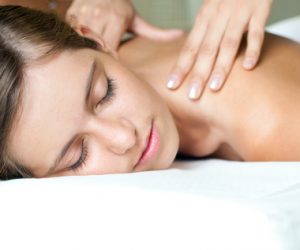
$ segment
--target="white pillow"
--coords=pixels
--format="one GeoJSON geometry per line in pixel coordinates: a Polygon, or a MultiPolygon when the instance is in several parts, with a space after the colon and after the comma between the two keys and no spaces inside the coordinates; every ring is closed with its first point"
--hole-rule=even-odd
{"type": "Polygon", "coordinates": [[[297,17],[290,18],[273,24],[268,27],[267,28],[266,30],[272,33],[283,36],[289,38],[298,42],[300,42],[300,16],[295,16],[297,17]]]}

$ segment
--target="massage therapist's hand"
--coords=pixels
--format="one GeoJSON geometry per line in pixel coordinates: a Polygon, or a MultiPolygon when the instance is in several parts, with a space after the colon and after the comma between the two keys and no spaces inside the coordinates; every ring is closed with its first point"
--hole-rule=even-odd
{"type": "Polygon", "coordinates": [[[248,30],[247,41],[247,47],[243,65],[244,69],[249,70],[253,69],[257,63],[259,58],[264,37],[264,30],[271,8],[272,0],[206,0],[198,12],[195,23],[188,37],[176,63],[170,73],[167,86],[171,89],[175,89],[180,86],[189,72],[191,77],[188,81],[188,95],[190,99],[198,99],[201,95],[206,85],[209,84],[209,88],[214,91],[220,90],[224,83],[231,69],[239,48],[244,33],[248,30]]]}
{"type": "Polygon", "coordinates": [[[72,27],[79,31],[86,28],[102,39],[106,46],[113,50],[117,49],[124,33],[127,31],[133,32],[137,35],[143,36],[155,40],[170,40],[181,34],[181,32],[177,30],[165,30],[152,26],[142,19],[135,10],[133,5],[130,0],[73,0],[71,5],[66,14],[66,20],[70,23],[72,27]]]}

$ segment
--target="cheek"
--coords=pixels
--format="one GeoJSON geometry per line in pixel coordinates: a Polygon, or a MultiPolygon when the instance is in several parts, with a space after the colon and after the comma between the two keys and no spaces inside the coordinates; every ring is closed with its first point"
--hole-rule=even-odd
{"type": "Polygon", "coordinates": [[[130,94],[138,96],[138,95],[142,95],[146,93],[152,95],[152,87],[148,84],[142,80],[137,77],[137,75],[136,75],[120,62],[115,60],[115,59],[110,56],[106,54],[100,54],[100,60],[102,63],[104,69],[108,77],[112,77],[111,78],[117,81],[117,85],[124,86],[125,86],[128,91],[130,91],[130,94]],[[151,89],[150,93],[149,89],[151,89]]]}
{"type": "Polygon", "coordinates": [[[146,82],[140,79],[134,75],[130,72],[128,72],[125,77],[122,77],[122,81],[120,83],[120,88],[122,88],[124,92],[125,98],[129,103],[130,101],[136,110],[143,108],[141,109],[147,108],[151,109],[161,105],[161,99],[154,89],[146,82]]]}
{"type": "Polygon", "coordinates": [[[125,82],[121,87],[123,90],[122,105],[126,105],[128,109],[129,109],[133,116],[137,116],[142,117],[148,114],[155,113],[159,110],[161,106],[160,104],[161,100],[151,87],[144,82],[135,79],[131,79],[131,81],[125,82]]]}
{"type": "Polygon", "coordinates": [[[119,157],[106,150],[100,145],[96,143],[90,146],[90,156],[87,162],[86,166],[83,167],[81,171],[82,171],[81,174],[86,175],[100,175],[107,174],[122,173],[129,172],[128,163],[127,161],[126,163],[126,157],[119,157]]]}
{"type": "Polygon", "coordinates": [[[129,107],[134,111],[142,110],[145,111],[145,108],[150,109],[160,105],[161,99],[155,91],[149,84],[144,81],[140,79],[131,72],[121,65],[116,62],[111,61],[111,63],[107,62],[106,65],[110,65],[105,67],[104,66],[107,76],[112,78],[115,82],[116,88],[116,100],[114,100],[120,104],[120,110],[123,110],[125,106],[129,107]]]}

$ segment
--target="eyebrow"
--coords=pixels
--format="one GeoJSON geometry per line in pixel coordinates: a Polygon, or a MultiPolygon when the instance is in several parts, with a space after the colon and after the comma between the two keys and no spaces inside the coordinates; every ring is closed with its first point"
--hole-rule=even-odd
{"type": "MultiPolygon", "coordinates": [[[[61,151],[58,156],[55,160],[54,163],[49,169],[46,175],[49,175],[54,172],[56,168],[60,162],[62,160],[72,144],[73,144],[77,137],[77,135],[74,135],[65,145],[61,151]]],[[[95,73],[96,67],[96,59],[94,59],[90,69],[86,83],[85,96],[85,103],[87,104],[91,93],[93,82],[93,78],[95,73]]]]}

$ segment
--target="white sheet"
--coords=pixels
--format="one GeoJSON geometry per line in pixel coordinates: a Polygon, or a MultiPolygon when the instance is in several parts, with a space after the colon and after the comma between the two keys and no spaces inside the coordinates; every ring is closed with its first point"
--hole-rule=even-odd
{"type": "MultiPolygon", "coordinates": [[[[171,170],[131,174],[79,177],[66,177],[46,179],[29,179],[0,182],[0,195],[1,199],[0,210],[0,249],[34,249],[111,250],[248,250],[300,250],[300,163],[243,163],[215,160],[200,161],[176,162],[171,170]]],[[[300,17],[296,25],[300,26],[300,17]]]]}
{"type": "Polygon", "coordinates": [[[177,162],[172,169],[164,171],[156,171],[132,174],[80,177],[69,177],[33,180],[18,180],[0,183],[1,211],[2,217],[0,225],[1,245],[8,249],[44,249],[82,249],[129,250],[168,249],[177,250],[181,249],[196,250],[299,250],[300,242],[300,163],[243,163],[214,160],[204,161],[177,162]]]}

